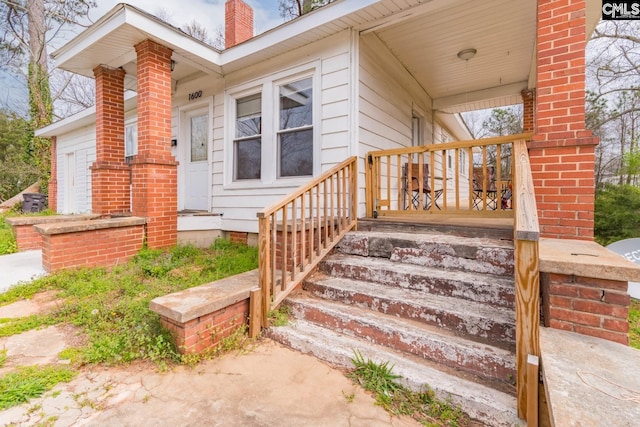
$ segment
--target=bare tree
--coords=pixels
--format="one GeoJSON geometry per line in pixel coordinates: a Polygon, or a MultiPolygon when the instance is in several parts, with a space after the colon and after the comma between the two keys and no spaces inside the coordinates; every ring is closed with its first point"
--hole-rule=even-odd
{"type": "Polygon", "coordinates": [[[293,19],[334,1],[335,0],[279,0],[279,8],[281,17],[285,19],[293,19]]]}

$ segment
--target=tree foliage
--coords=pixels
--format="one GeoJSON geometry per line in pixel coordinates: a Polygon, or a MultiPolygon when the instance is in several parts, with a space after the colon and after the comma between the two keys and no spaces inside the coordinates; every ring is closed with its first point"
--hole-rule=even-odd
{"type": "Polygon", "coordinates": [[[602,245],[606,245],[619,240],[636,237],[640,237],[640,188],[630,185],[606,185],[596,193],[595,206],[594,229],[595,240],[602,245]]]}
{"type": "Polygon", "coordinates": [[[0,201],[5,200],[20,192],[27,186],[34,183],[38,180],[38,170],[30,163],[25,155],[25,151],[24,147],[28,144],[30,137],[30,123],[26,120],[11,112],[4,111],[0,111],[0,201]]]}
{"type": "Polygon", "coordinates": [[[285,19],[292,19],[300,16],[334,1],[335,0],[279,0],[279,9],[281,17],[285,19]]]}

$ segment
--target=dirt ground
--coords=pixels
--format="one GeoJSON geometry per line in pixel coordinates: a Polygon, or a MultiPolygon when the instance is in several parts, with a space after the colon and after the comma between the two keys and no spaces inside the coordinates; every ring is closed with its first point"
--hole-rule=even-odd
{"type": "MultiPolygon", "coordinates": [[[[311,357],[291,350],[267,339],[261,339],[245,351],[227,354],[217,359],[204,362],[192,369],[180,366],[161,373],[154,365],[141,363],[116,367],[95,366],[82,368],[72,382],[60,384],[42,396],[26,403],[0,412],[0,425],[30,426],[39,425],[66,426],[345,426],[416,426],[420,424],[409,418],[391,417],[384,409],[376,405],[371,396],[344,376],[342,372],[311,357]]],[[[0,339],[0,347],[7,350],[7,361],[0,371],[0,376],[20,366],[68,363],[57,356],[66,347],[78,346],[85,339],[79,331],[69,325],[57,325],[0,339]]],[[[25,316],[49,310],[56,305],[55,294],[48,291],[31,299],[0,307],[0,319],[25,316]]]]}

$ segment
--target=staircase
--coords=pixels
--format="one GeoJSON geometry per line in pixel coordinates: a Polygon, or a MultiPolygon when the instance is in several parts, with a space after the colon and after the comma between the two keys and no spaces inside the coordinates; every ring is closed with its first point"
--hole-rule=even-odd
{"type": "MultiPolygon", "coordinates": [[[[303,283],[303,290],[289,297],[286,302],[290,309],[291,320],[287,326],[270,328],[269,334],[272,338],[293,348],[338,365],[351,368],[355,350],[378,363],[388,361],[396,374],[401,375],[406,385],[417,390],[427,383],[441,399],[450,398],[474,419],[491,426],[512,426],[521,424],[516,415],[515,384],[515,331],[513,263],[513,242],[507,239],[480,237],[487,229],[459,227],[438,232],[412,227],[409,234],[407,227],[379,229],[369,224],[359,226],[361,231],[348,233],[337,247],[303,283]]],[[[510,235],[497,232],[495,236],[510,235]]]]}

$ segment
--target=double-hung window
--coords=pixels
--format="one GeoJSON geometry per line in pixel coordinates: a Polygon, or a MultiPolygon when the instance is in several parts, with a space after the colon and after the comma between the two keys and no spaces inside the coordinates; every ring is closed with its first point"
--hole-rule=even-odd
{"type": "Polygon", "coordinates": [[[313,175],[313,101],[312,78],[308,77],[301,80],[279,85],[279,124],[277,134],[278,172],[277,177],[284,177],[309,176],[313,175]]]}
{"type": "Polygon", "coordinates": [[[261,178],[261,164],[262,158],[261,154],[262,136],[262,98],[261,93],[259,93],[236,99],[235,136],[233,143],[234,157],[234,180],[248,180],[261,178]]]}

